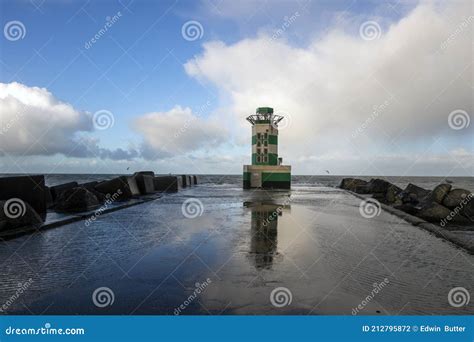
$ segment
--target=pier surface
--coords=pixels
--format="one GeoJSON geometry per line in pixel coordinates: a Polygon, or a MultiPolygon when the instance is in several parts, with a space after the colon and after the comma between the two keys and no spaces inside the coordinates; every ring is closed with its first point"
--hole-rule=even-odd
{"type": "Polygon", "coordinates": [[[352,315],[358,306],[357,314],[379,315],[390,314],[474,314],[473,302],[457,309],[448,303],[448,292],[455,287],[462,286],[472,290],[474,257],[461,249],[384,211],[372,218],[361,216],[359,209],[360,199],[338,189],[314,186],[296,186],[290,191],[243,190],[231,184],[202,184],[156,200],[98,217],[94,223],[87,226],[81,221],[43,232],[3,242],[0,248],[1,268],[0,303],[8,303],[6,313],[31,314],[320,314],[352,315]],[[97,306],[92,298],[95,290],[102,287],[110,288],[114,301],[103,307],[97,306]],[[275,305],[271,292],[278,288],[285,288],[288,299],[284,306],[275,305]],[[17,297],[19,285],[27,282],[27,288],[17,297]],[[193,206],[183,208],[185,202],[193,206]],[[275,218],[265,222],[268,216],[275,218]]]}

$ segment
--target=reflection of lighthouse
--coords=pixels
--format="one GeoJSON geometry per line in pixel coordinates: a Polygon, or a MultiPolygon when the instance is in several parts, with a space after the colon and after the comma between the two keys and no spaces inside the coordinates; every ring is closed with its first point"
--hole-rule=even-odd
{"type": "Polygon", "coordinates": [[[259,205],[251,206],[251,232],[252,236],[250,249],[253,256],[256,268],[269,268],[272,266],[274,257],[277,253],[277,232],[278,218],[282,213],[282,207],[276,205],[263,204],[259,205]]]}
{"type": "Polygon", "coordinates": [[[282,116],[273,114],[273,108],[267,107],[261,107],[256,109],[256,114],[248,116],[247,119],[252,125],[252,165],[244,165],[243,176],[243,188],[272,188],[289,189],[291,186],[291,166],[287,165],[282,165],[282,158],[278,158],[278,124],[283,118],[282,116]]]}

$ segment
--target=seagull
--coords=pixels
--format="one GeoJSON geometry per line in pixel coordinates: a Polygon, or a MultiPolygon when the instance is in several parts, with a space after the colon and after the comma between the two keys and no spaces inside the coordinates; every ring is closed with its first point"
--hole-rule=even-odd
{"type": "Polygon", "coordinates": [[[127,172],[130,168],[131,167],[127,167],[127,172]]]}
{"type": "Polygon", "coordinates": [[[325,170],[327,174],[329,174],[331,173],[327,170],[325,170]]]}

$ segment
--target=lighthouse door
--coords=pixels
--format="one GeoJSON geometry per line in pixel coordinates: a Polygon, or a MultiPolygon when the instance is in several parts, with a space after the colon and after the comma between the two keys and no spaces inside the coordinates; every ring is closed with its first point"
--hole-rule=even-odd
{"type": "Polygon", "coordinates": [[[261,172],[252,172],[251,175],[251,187],[254,188],[260,188],[262,184],[261,183],[261,172]]]}

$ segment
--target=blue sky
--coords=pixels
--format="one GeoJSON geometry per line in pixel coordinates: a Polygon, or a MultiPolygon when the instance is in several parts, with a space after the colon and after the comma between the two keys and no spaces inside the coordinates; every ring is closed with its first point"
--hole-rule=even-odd
{"type": "MultiPolygon", "coordinates": [[[[27,35],[20,43],[2,44],[2,82],[18,81],[33,86],[45,87],[62,100],[92,112],[105,108],[113,112],[117,119],[117,126],[130,115],[153,111],[165,111],[178,104],[196,108],[205,103],[204,99],[216,96],[186,74],[182,64],[202,51],[202,44],[207,40],[219,40],[229,43],[255,36],[261,28],[276,29],[285,15],[298,11],[307,16],[306,20],[313,21],[311,36],[316,35],[333,19],[335,12],[350,7],[352,12],[362,15],[369,10],[377,12],[373,1],[299,2],[255,2],[263,9],[244,11],[241,18],[213,15],[214,6],[226,6],[220,1],[127,1],[31,1],[2,1],[2,21],[19,20],[26,23],[27,35]],[[192,42],[184,40],[181,35],[181,27],[187,20],[199,20],[205,29],[203,39],[192,42]],[[120,11],[123,16],[102,39],[87,50],[83,47],[104,25],[108,16],[112,16],[120,11]]],[[[285,34],[295,43],[293,32],[300,34],[299,43],[304,44],[308,38],[306,22],[290,28],[285,34]]],[[[386,14],[395,20],[399,12],[387,10],[386,14]]],[[[122,140],[111,135],[110,143],[115,144],[122,140]]],[[[123,126],[121,133],[127,133],[123,126]]]]}
{"type": "MultiPolygon", "coordinates": [[[[295,173],[320,173],[330,167],[338,174],[367,173],[401,173],[432,174],[437,161],[417,165],[410,171],[408,162],[398,169],[392,166],[410,151],[425,155],[428,147],[434,159],[453,153],[468,158],[468,165],[455,169],[443,166],[440,173],[471,174],[472,135],[467,134],[472,125],[462,132],[453,132],[445,127],[427,127],[425,139],[412,139],[415,133],[400,129],[396,132],[388,132],[381,147],[360,141],[360,158],[351,164],[345,156],[352,155],[346,144],[331,144],[337,136],[331,133],[334,123],[329,120],[315,122],[317,140],[311,142],[315,147],[311,153],[302,153],[296,136],[305,134],[302,123],[311,113],[291,104],[298,101],[310,87],[339,88],[337,81],[329,77],[325,83],[315,84],[325,77],[316,70],[313,80],[304,79],[305,89],[286,102],[280,100],[281,94],[275,93],[275,100],[269,95],[265,85],[257,86],[260,79],[269,77],[258,74],[263,67],[246,60],[251,48],[270,62],[288,54],[289,59],[308,53],[315,63],[328,63],[337,70],[348,68],[346,64],[337,65],[338,56],[344,57],[345,43],[351,50],[346,55],[364,56],[364,51],[404,33],[403,26],[418,8],[425,6],[429,15],[438,16],[455,29],[460,22],[454,15],[463,12],[417,2],[341,1],[246,1],[237,3],[228,1],[75,1],[71,0],[35,1],[1,1],[1,25],[20,20],[26,31],[25,38],[13,41],[2,39],[0,47],[0,83],[16,82],[27,88],[37,87],[46,89],[55,100],[71,105],[81,115],[91,115],[103,109],[113,114],[114,126],[104,130],[68,128],[67,134],[93,139],[98,148],[112,151],[118,149],[137,151],[126,158],[97,158],[95,154],[78,157],[65,150],[58,153],[33,148],[12,152],[4,149],[2,172],[120,172],[130,164],[171,172],[234,173],[240,173],[242,162],[248,162],[250,148],[246,143],[251,130],[242,119],[255,110],[256,105],[279,106],[291,116],[293,128],[281,131],[285,159],[294,165],[295,173]],[[195,139],[195,146],[182,142],[166,156],[157,144],[164,144],[139,119],[150,112],[157,135],[167,135],[163,120],[197,117],[202,134],[195,139]],[[377,44],[360,38],[360,26],[367,21],[377,22],[381,37],[377,44]],[[189,21],[197,21],[202,27],[202,37],[191,41],[183,38],[182,26],[189,21]],[[84,47],[114,15],[119,16],[106,32],[88,48],[84,47]],[[249,82],[256,87],[247,87],[255,96],[245,109],[246,87],[249,82]],[[439,133],[440,145],[433,145],[433,132],[439,133]],[[255,82],[241,76],[253,73],[255,82]],[[226,126],[225,132],[217,132],[216,126],[226,126]],[[396,139],[396,157],[393,153],[394,144],[388,142],[396,139]],[[300,118],[294,112],[304,112],[300,118]],[[332,153],[327,146],[334,146],[332,153]]],[[[438,104],[437,94],[444,96],[455,89],[444,90],[441,83],[450,81],[444,75],[428,80],[428,72],[420,72],[424,82],[440,82],[439,86],[426,95],[423,108],[434,98],[433,106],[443,108],[447,117],[452,110],[462,109],[470,115],[473,106],[447,96],[446,103],[438,104]]],[[[354,118],[354,125],[366,123],[374,106],[378,106],[396,94],[392,104],[406,102],[395,86],[391,89],[389,84],[396,76],[385,75],[387,82],[380,82],[384,93],[376,99],[355,104],[366,114],[354,118]]],[[[371,132],[390,127],[389,113],[364,132],[372,141],[381,138],[371,132]]],[[[275,76],[275,84],[294,77],[290,70],[274,67],[282,73],[275,76]]],[[[465,38],[472,39],[472,32],[459,35],[449,48],[455,49],[465,38]]],[[[314,113],[318,116],[325,116],[329,107],[337,111],[335,100],[314,113]]],[[[363,57],[360,62],[361,71],[365,64],[378,65],[379,60],[363,57]]],[[[440,35],[438,45],[450,35],[449,30],[440,35]]],[[[340,102],[344,102],[350,90],[343,89],[340,102]]],[[[428,48],[419,53],[426,62],[426,55],[432,51],[428,48]]],[[[354,75],[358,83],[363,81],[360,75],[354,75]]],[[[451,70],[469,72],[469,68],[451,70]]],[[[305,77],[300,67],[296,72],[305,77]]],[[[433,27],[440,32],[447,28],[433,27]]]]}

